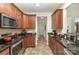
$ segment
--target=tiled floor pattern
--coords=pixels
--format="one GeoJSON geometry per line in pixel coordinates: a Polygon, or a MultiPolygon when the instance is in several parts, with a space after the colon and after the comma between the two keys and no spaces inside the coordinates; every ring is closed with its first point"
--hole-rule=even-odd
{"type": "Polygon", "coordinates": [[[46,43],[46,40],[42,37],[40,37],[38,41],[38,43],[36,47],[34,48],[27,48],[24,54],[25,55],[53,55],[53,54],[50,48],[46,43]]]}

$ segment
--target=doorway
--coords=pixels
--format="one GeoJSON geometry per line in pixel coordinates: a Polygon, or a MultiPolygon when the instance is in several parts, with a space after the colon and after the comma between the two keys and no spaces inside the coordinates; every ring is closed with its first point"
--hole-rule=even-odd
{"type": "Polygon", "coordinates": [[[37,44],[40,43],[47,43],[46,37],[47,29],[47,16],[38,16],[37,19],[37,33],[38,37],[37,44]]]}

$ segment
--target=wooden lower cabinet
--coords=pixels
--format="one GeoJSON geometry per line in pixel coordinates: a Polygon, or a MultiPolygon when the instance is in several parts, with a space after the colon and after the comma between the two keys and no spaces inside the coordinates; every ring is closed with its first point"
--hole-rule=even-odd
{"type": "Polygon", "coordinates": [[[24,46],[25,48],[30,47],[35,47],[35,35],[31,34],[27,34],[24,40],[24,46]]]}
{"type": "Polygon", "coordinates": [[[51,49],[54,55],[64,55],[64,47],[57,41],[55,41],[59,38],[54,38],[50,36],[49,37],[49,46],[51,49]]]}
{"type": "Polygon", "coordinates": [[[56,41],[56,48],[57,50],[56,54],[60,55],[64,55],[64,49],[62,45],[56,41]]]}
{"type": "Polygon", "coordinates": [[[35,35],[30,34],[32,35],[27,35],[26,40],[27,38],[26,43],[27,45],[25,46],[30,47],[35,47],[35,35]]]}
{"type": "Polygon", "coordinates": [[[9,55],[9,48],[5,49],[4,51],[0,52],[0,55],[9,55]]]}

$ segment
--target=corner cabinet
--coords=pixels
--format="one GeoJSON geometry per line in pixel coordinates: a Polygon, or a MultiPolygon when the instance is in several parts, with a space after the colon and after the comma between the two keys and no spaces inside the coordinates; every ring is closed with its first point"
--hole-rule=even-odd
{"type": "Polygon", "coordinates": [[[52,28],[55,29],[62,29],[63,27],[63,10],[61,9],[57,9],[52,15],[52,28]]]}
{"type": "Polygon", "coordinates": [[[36,24],[35,26],[36,20],[36,15],[28,15],[24,14],[23,17],[23,21],[22,22],[23,28],[30,29],[35,29],[36,24]]]}

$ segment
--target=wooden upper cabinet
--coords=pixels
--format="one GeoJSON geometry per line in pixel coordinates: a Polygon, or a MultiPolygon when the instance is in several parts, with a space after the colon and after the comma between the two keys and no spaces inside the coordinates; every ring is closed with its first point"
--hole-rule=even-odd
{"type": "Polygon", "coordinates": [[[28,16],[29,22],[29,28],[31,29],[35,29],[35,28],[36,24],[35,26],[36,20],[36,16],[34,15],[30,15],[28,16]]]}
{"type": "Polygon", "coordinates": [[[36,17],[35,15],[25,15],[27,14],[23,15],[23,28],[30,29],[35,29],[36,17]]]}
{"type": "Polygon", "coordinates": [[[23,28],[29,28],[28,16],[29,15],[23,15],[23,21],[22,22],[23,28]]]}
{"type": "Polygon", "coordinates": [[[9,10],[9,15],[12,17],[16,18],[15,8],[16,10],[15,6],[14,6],[11,4],[10,3],[8,8],[9,10]]]}
{"type": "Polygon", "coordinates": [[[0,3],[0,12],[6,14],[7,15],[15,18],[15,7],[10,3],[0,3]]]}
{"type": "Polygon", "coordinates": [[[21,12],[16,8],[15,11],[17,24],[19,26],[16,28],[21,28],[22,26],[22,25],[23,13],[21,12]]]}
{"type": "Polygon", "coordinates": [[[57,9],[52,16],[52,25],[53,29],[62,29],[63,27],[63,10],[61,9],[57,9]]]}
{"type": "Polygon", "coordinates": [[[8,3],[0,3],[1,9],[1,11],[0,12],[5,14],[9,15],[9,12],[8,7],[9,7],[8,3]]]}
{"type": "Polygon", "coordinates": [[[14,5],[10,3],[0,3],[0,12],[12,17],[14,17],[17,23],[17,28],[22,28],[31,29],[35,29],[35,28],[36,24],[35,26],[36,20],[36,16],[34,15],[23,15],[23,13],[14,5]],[[22,24],[22,22],[23,22],[23,23],[22,24]]]}

